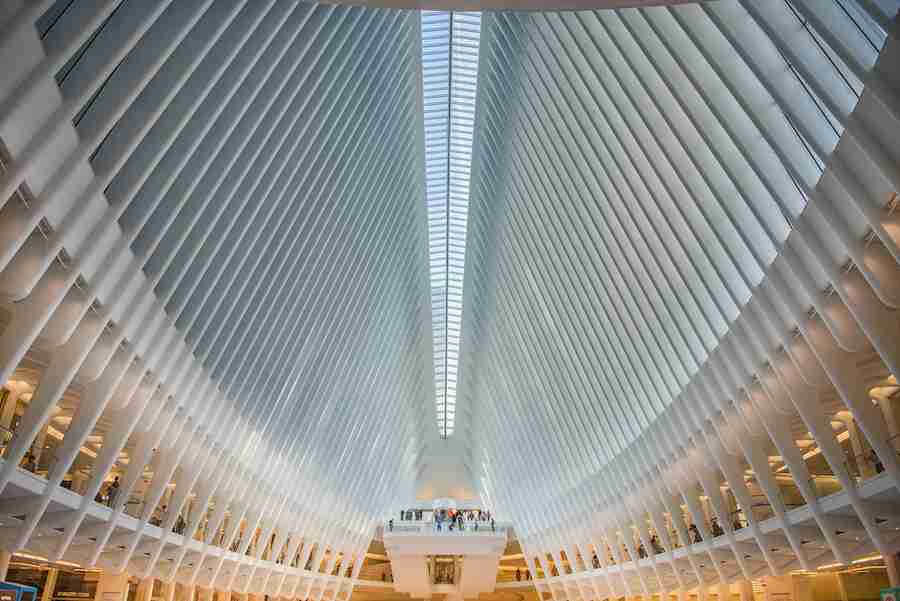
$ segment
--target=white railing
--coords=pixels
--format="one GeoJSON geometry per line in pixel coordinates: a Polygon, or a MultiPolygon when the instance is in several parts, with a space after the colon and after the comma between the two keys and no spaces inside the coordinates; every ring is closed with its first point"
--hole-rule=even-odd
{"type": "Polygon", "coordinates": [[[411,534],[472,535],[505,534],[511,528],[511,524],[507,523],[496,522],[492,525],[490,521],[471,521],[455,522],[445,521],[441,523],[429,520],[417,521],[403,521],[394,520],[384,522],[384,535],[397,534],[411,534]]]}

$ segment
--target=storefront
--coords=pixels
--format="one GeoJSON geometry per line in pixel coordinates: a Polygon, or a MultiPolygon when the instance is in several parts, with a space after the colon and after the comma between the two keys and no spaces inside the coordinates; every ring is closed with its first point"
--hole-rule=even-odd
{"type": "Polygon", "coordinates": [[[67,562],[51,563],[44,558],[25,554],[15,554],[11,559],[6,579],[10,582],[35,587],[37,591],[36,601],[89,601],[94,599],[100,575],[100,571],[85,569],[67,562]]]}

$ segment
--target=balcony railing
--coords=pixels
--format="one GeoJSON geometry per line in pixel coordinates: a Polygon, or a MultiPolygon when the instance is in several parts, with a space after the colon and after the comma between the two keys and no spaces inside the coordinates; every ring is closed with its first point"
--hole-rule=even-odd
{"type": "Polygon", "coordinates": [[[490,522],[482,521],[464,521],[460,524],[447,521],[440,523],[428,520],[429,521],[399,521],[393,522],[389,521],[384,523],[384,534],[426,534],[431,535],[438,534],[447,536],[505,534],[512,526],[508,523],[495,522],[493,527],[490,522]]]}

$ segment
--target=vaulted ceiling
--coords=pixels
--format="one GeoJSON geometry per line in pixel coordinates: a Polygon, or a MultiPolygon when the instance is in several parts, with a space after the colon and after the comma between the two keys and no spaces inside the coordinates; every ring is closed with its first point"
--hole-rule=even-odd
{"type": "MultiPolygon", "coordinates": [[[[896,190],[896,107],[881,101],[898,75],[878,59],[896,26],[896,0],[730,0],[577,11],[447,13],[273,0],[43,0],[24,7],[2,31],[33,21],[40,43],[0,81],[0,131],[10,169],[4,171],[0,291],[16,308],[0,339],[0,369],[6,382],[30,347],[51,349],[54,383],[36,398],[51,408],[67,385],[106,373],[107,398],[133,410],[135,390],[146,390],[138,426],[172,450],[208,442],[224,453],[213,470],[239,474],[260,488],[247,494],[279,498],[277,519],[303,520],[327,543],[363,545],[385,512],[417,495],[473,497],[511,519],[526,542],[590,513],[661,472],[687,434],[734,409],[713,403],[732,384],[753,381],[765,349],[781,347],[811,310],[826,314],[817,294],[834,291],[842,266],[863,264],[861,241],[879,239],[887,259],[865,274],[881,302],[894,307],[896,234],[877,217],[896,190]],[[784,301],[775,308],[760,291],[775,281],[784,301]]],[[[871,336],[834,320],[834,331],[856,341],[871,336]]],[[[5,52],[21,41],[0,37],[5,52]]]]}

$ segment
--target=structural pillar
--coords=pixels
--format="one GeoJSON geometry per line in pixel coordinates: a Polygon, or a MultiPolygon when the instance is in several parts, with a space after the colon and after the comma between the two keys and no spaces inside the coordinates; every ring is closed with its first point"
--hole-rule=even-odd
{"type": "Polygon", "coordinates": [[[136,601],[151,601],[154,579],[151,577],[147,577],[139,581],[136,593],[136,601]]]}
{"type": "Polygon", "coordinates": [[[718,601],[731,601],[731,591],[730,584],[724,582],[720,582],[718,589],[718,601]]]}
{"type": "Polygon", "coordinates": [[[9,566],[12,554],[10,551],[4,550],[0,550],[0,581],[5,581],[7,576],[9,566]]]}
{"type": "Polygon", "coordinates": [[[900,432],[900,422],[892,404],[891,396],[883,395],[873,395],[873,398],[877,401],[878,405],[882,412],[887,425],[889,437],[897,436],[900,432]]]}
{"type": "Polygon", "coordinates": [[[40,430],[31,447],[32,454],[34,455],[36,465],[38,465],[41,459],[43,453],[49,426],[49,420],[40,430]]]}
{"type": "Polygon", "coordinates": [[[104,571],[101,575],[96,588],[95,601],[127,601],[128,585],[128,576],[125,572],[113,573],[104,571]]]}
{"type": "Polygon", "coordinates": [[[706,584],[701,582],[698,586],[697,591],[697,601],[708,601],[708,590],[706,584]]]}
{"type": "Polygon", "coordinates": [[[900,553],[896,553],[884,557],[890,584],[891,587],[900,587],[900,553]]]}
{"type": "Polygon", "coordinates": [[[43,588],[41,601],[52,601],[55,590],[59,570],[56,568],[52,568],[48,570],[47,578],[43,588]]]}
{"type": "Polygon", "coordinates": [[[840,418],[847,427],[849,435],[850,445],[855,459],[855,463],[860,471],[860,475],[864,478],[868,478],[875,475],[875,470],[868,457],[857,425],[854,419],[850,416],[840,418]]]}
{"type": "Polygon", "coordinates": [[[174,581],[170,582],[163,582],[162,601],[175,601],[175,585],[174,581]]]}
{"type": "Polygon", "coordinates": [[[180,587],[181,591],[181,595],[179,601],[195,601],[195,585],[192,584],[188,585],[183,585],[180,587]]]}

